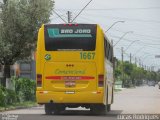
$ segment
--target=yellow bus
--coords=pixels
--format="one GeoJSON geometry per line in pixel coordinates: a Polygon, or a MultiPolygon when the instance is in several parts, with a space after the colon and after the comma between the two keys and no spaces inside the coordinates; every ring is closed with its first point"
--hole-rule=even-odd
{"type": "Polygon", "coordinates": [[[45,114],[58,114],[62,111],[64,111],[66,107],[80,107],[90,108],[91,112],[99,114],[104,113],[110,110],[111,105],[113,102],[113,86],[114,82],[113,75],[113,47],[98,24],[45,24],[39,29],[37,46],[36,63],[36,76],[37,86],[36,93],[37,103],[45,105],[45,114]]]}

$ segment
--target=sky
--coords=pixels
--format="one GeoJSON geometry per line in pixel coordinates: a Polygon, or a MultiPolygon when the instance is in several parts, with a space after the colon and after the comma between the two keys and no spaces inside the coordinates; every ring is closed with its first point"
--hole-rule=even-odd
{"type": "MultiPolygon", "coordinates": [[[[149,67],[154,66],[155,70],[160,69],[160,58],[155,58],[155,55],[160,55],[160,0],[93,0],[80,15],[76,18],[74,22],[81,23],[98,24],[102,27],[104,31],[109,30],[107,31],[106,35],[110,41],[113,40],[113,45],[119,41],[114,47],[114,56],[121,60],[121,49],[123,46],[124,52],[124,61],[129,60],[129,55],[132,54],[132,63],[135,63],[135,56],[138,63],[140,62],[149,67]],[[108,30],[111,26],[118,21],[125,21],[124,23],[120,22],[116,24],[110,29],[108,30]],[[128,32],[130,33],[127,34],[120,40],[121,37],[128,32]],[[132,33],[129,31],[134,31],[132,33]]],[[[72,11],[72,20],[80,11],[90,0],[54,0],[55,2],[54,10],[64,19],[67,21],[67,11],[72,11]]],[[[51,23],[55,24],[60,23],[65,23],[53,12],[50,18],[51,19],[51,23]]]]}
{"type": "MultiPolygon", "coordinates": [[[[76,18],[74,22],[80,23],[99,24],[103,29],[105,31],[112,26],[114,22],[121,21],[125,21],[124,23],[118,22],[120,23],[115,24],[112,28],[107,31],[106,36],[110,39],[108,40],[113,40],[113,45],[119,41],[114,47],[114,56],[121,60],[121,48],[124,47],[124,61],[129,60],[129,55],[132,54],[132,62],[135,63],[135,56],[138,61],[149,67],[154,66],[155,70],[160,69],[160,58],[155,58],[155,55],[160,55],[160,0],[93,0],[80,15],[76,18]],[[128,32],[130,33],[127,34],[120,40],[121,37],[128,32]],[[134,32],[132,33],[130,31],[134,32]]],[[[67,21],[67,11],[72,11],[72,20],[80,11],[90,0],[54,0],[55,2],[54,10],[64,19],[67,21]]],[[[55,24],[60,23],[64,23],[53,11],[53,15],[51,17],[51,23],[55,24]]]]}
{"type": "MultiPolygon", "coordinates": [[[[120,22],[116,24],[110,29],[107,31],[106,35],[110,40],[112,39],[113,40],[113,44],[117,42],[126,32],[130,32],[124,36],[120,41],[119,43],[115,45],[114,49],[114,53],[117,58],[121,60],[121,47],[125,48],[124,49],[124,60],[129,60],[129,56],[131,52],[132,57],[132,61],[134,64],[135,60],[135,56],[136,57],[138,61],[137,62],[142,61],[140,62],[144,65],[151,67],[151,66],[155,66],[155,70],[159,69],[160,67],[160,58],[155,58],[155,55],[160,55],[160,0],[93,0],[86,8],[77,18],[74,22],[81,23],[95,23],[100,25],[103,29],[105,31],[114,23],[118,21],[125,21],[124,23],[120,22]],[[128,31],[133,31],[133,34],[132,32],[128,31]]],[[[61,17],[67,21],[67,14],[66,16],[67,11],[71,11],[72,13],[72,20],[79,12],[90,0],[55,0],[55,10],[61,17]]],[[[61,19],[57,17],[57,15],[53,13],[51,17],[51,23],[64,23],[61,19]]]]}
{"type": "MultiPolygon", "coordinates": [[[[116,24],[110,29],[107,31],[106,36],[111,40],[113,40],[113,44],[115,44],[119,40],[118,44],[115,45],[114,50],[114,55],[119,59],[121,59],[121,47],[125,48],[124,49],[124,60],[129,60],[129,56],[131,52],[132,57],[132,61],[134,64],[135,60],[135,57],[145,65],[148,66],[155,66],[155,70],[159,69],[160,67],[160,58],[155,58],[155,55],[160,55],[160,0],[92,0],[92,1],[86,8],[77,18],[74,22],[81,23],[95,23],[100,25],[103,29],[105,31],[114,23],[118,21],[125,21],[124,23],[120,22],[116,24]],[[122,37],[126,32],[130,32],[127,34],[119,41],[120,37],[122,37]],[[133,34],[132,32],[128,31],[133,31],[133,34]]],[[[72,13],[72,20],[79,12],[90,0],[55,0],[55,9],[54,9],[61,17],[67,21],[67,14],[66,16],[67,11],[71,11],[72,13]]],[[[64,23],[57,15],[53,13],[51,17],[51,23],[64,23]]]]}

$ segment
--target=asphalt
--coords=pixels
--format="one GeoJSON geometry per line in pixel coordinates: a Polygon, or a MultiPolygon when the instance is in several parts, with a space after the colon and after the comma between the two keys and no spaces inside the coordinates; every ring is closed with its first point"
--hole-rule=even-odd
{"type": "MultiPolygon", "coordinates": [[[[142,87],[138,87],[129,89],[124,89],[121,91],[115,93],[114,96],[114,103],[111,108],[112,110],[108,113],[105,115],[95,115],[91,114],[89,110],[80,107],[75,109],[71,108],[69,108],[60,115],[45,115],[44,110],[44,106],[41,106],[23,109],[14,110],[3,112],[0,113],[1,114],[6,115],[10,115],[10,114],[14,115],[18,115],[18,120],[114,120],[123,119],[128,120],[135,119],[139,120],[139,119],[144,117],[144,115],[149,115],[147,116],[151,118],[155,117],[155,120],[160,120],[160,89],[158,89],[158,86],[152,87],[154,86],[140,86],[142,87]],[[140,115],[136,118],[135,115],[140,115]]],[[[0,119],[2,118],[1,116],[0,119]]]]}

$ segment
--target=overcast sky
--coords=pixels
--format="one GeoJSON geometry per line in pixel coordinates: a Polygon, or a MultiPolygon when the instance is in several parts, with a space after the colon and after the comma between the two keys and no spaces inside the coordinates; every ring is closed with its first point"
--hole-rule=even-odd
{"type": "MultiPolygon", "coordinates": [[[[106,34],[110,40],[112,38],[115,44],[123,34],[129,31],[135,31],[132,33],[130,33],[125,36],[114,48],[115,52],[115,56],[120,59],[121,59],[121,47],[124,47],[124,51],[134,40],[135,42],[125,51],[124,60],[128,60],[130,58],[128,57],[130,53],[135,57],[140,58],[144,65],[151,66],[156,66],[156,68],[160,67],[160,58],[158,59],[154,56],[160,54],[160,0],[93,0],[74,22],[83,23],[95,23],[100,24],[100,26],[104,29],[102,30],[107,30],[114,22],[122,20],[126,22],[124,23],[119,23],[112,27],[106,34]]],[[[67,16],[66,13],[69,9],[72,13],[72,18],[74,18],[78,13],[90,0],[55,0],[55,10],[58,14],[62,15],[63,19],[67,20],[67,16]]],[[[62,23],[64,22],[60,19],[54,14],[53,14],[51,23],[62,23]]]]}
{"type": "MultiPolygon", "coordinates": [[[[133,57],[132,58],[132,62],[135,62],[135,56],[137,59],[141,59],[144,65],[151,66],[155,66],[156,69],[160,68],[160,58],[155,58],[155,55],[160,55],[160,0],[93,0],[85,10],[79,15],[75,21],[75,22],[80,23],[94,23],[98,24],[102,27],[104,31],[108,29],[114,22],[119,21],[125,21],[125,23],[119,23],[112,27],[106,34],[108,38],[113,40],[114,44],[119,40],[119,38],[129,31],[133,31],[133,33],[130,33],[125,36],[114,48],[115,56],[120,59],[121,59],[121,47],[123,47],[125,51],[124,60],[129,60],[129,54],[131,53],[133,57]],[[133,43],[127,50],[125,49],[132,43],[133,43]],[[132,42],[135,41],[134,43],[132,42]]],[[[67,16],[66,14],[68,10],[72,12],[72,18],[74,18],[79,12],[90,0],[54,0],[55,2],[55,11],[60,15],[67,21],[67,16]]],[[[51,17],[51,23],[64,23],[58,16],[53,13],[51,17]]]]}

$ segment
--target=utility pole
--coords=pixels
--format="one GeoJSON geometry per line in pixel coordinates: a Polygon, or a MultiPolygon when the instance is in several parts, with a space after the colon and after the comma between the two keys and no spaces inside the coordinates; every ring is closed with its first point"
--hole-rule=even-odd
{"type": "Polygon", "coordinates": [[[137,58],[135,56],[135,64],[137,67],[137,58]]]}
{"type": "Polygon", "coordinates": [[[69,11],[67,11],[68,21],[68,23],[71,23],[71,12],[69,11]]]}
{"type": "Polygon", "coordinates": [[[130,65],[132,62],[132,54],[130,52],[130,65]]]}
{"type": "Polygon", "coordinates": [[[121,51],[122,63],[122,87],[124,87],[124,62],[123,64],[124,61],[124,57],[123,59],[124,55],[123,57],[124,53],[123,47],[121,47],[121,51]]]}
{"type": "Polygon", "coordinates": [[[139,65],[141,68],[141,59],[139,57],[139,65]]]}

